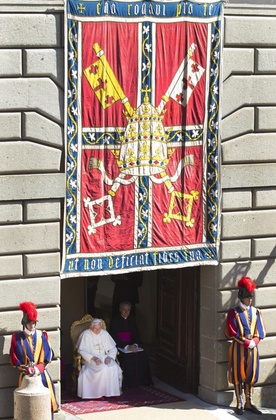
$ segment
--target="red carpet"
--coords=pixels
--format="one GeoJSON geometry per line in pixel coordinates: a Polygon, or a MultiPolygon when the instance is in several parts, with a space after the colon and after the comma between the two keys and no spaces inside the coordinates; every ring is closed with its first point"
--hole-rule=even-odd
{"type": "Polygon", "coordinates": [[[74,415],[115,410],[134,407],[147,406],[183,401],[184,400],[156,388],[146,387],[141,387],[137,388],[132,388],[125,390],[121,396],[109,398],[105,398],[103,401],[99,400],[83,400],[77,397],[67,396],[62,399],[61,409],[69,413],[74,415]]]}

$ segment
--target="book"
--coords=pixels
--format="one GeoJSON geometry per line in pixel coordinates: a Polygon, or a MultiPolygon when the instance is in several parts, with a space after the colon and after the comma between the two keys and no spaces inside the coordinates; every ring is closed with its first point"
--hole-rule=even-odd
{"type": "MultiPolygon", "coordinates": [[[[118,347],[118,350],[122,352],[123,353],[135,353],[131,351],[124,348],[118,347]]],[[[144,351],[144,349],[140,347],[137,347],[136,352],[144,351]]]]}

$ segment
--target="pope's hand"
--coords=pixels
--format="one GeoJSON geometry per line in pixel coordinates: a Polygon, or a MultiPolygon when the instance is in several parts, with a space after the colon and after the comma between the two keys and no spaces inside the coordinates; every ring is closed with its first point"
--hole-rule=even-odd
{"type": "Polygon", "coordinates": [[[91,360],[93,360],[96,364],[97,365],[98,365],[102,363],[101,359],[95,356],[93,356],[91,360]]]}
{"type": "Polygon", "coordinates": [[[112,358],[108,356],[105,358],[105,359],[104,363],[107,364],[109,364],[111,362],[112,358]]]}
{"type": "Polygon", "coordinates": [[[137,350],[137,346],[133,345],[129,345],[128,348],[128,350],[132,352],[136,352],[137,350]]]}

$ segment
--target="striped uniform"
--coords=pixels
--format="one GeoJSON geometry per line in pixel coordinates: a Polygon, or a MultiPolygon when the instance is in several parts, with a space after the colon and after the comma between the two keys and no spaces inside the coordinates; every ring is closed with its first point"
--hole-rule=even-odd
{"type": "Polygon", "coordinates": [[[52,409],[53,413],[58,410],[58,404],[56,398],[54,385],[48,372],[45,368],[46,365],[51,362],[53,354],[46,331],[36,330],[33,335],[28,335],[23,331],[13,334],[12,337],[10,353],[10,361],[11,365],[19,369],[20,373],[19,380],[19,387],[21,384],[27,365],[32,362],[41,370],[41,378],[44,386],[45,386],[50,390],[52,409]]]}
{"type": "Polygon", "coordinates": [[[259,356],[258,345],[260,341],[265,338],[266,333],[260,310],[259,310],[252,306],[251,305],[248,310],[240,306],[228,311],[227,319],[225,329],[225,334],[227,338],[232,340],[229,350],[229,366],[228,379],[234,386],[237,398],[237,407],[243,407],[242,394],[242,387],[244,387],[247,402],[246,406],[252,405],[252,401],[253,385],[258,381],[259,373],[259,356]],[[249,346],[252,338],[257,345],[251,349],[249,346]]]}

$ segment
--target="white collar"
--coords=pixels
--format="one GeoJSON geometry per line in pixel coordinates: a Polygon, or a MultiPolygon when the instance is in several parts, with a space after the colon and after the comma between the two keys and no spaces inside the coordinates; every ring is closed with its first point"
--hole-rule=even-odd
{"type": "Polygon", "coordinates": [[[250,309],[250,306],[247,306],[241,302],[240,301],[240,305],[243,309],[248,310],[250,309]]]}
{"type": "Polygon", "coordinates": [[[30,335],[34,335],[35,331],[36,330],[30,331],[25,327],[24,330],[25,333],[30,336],[30,335]]]}

